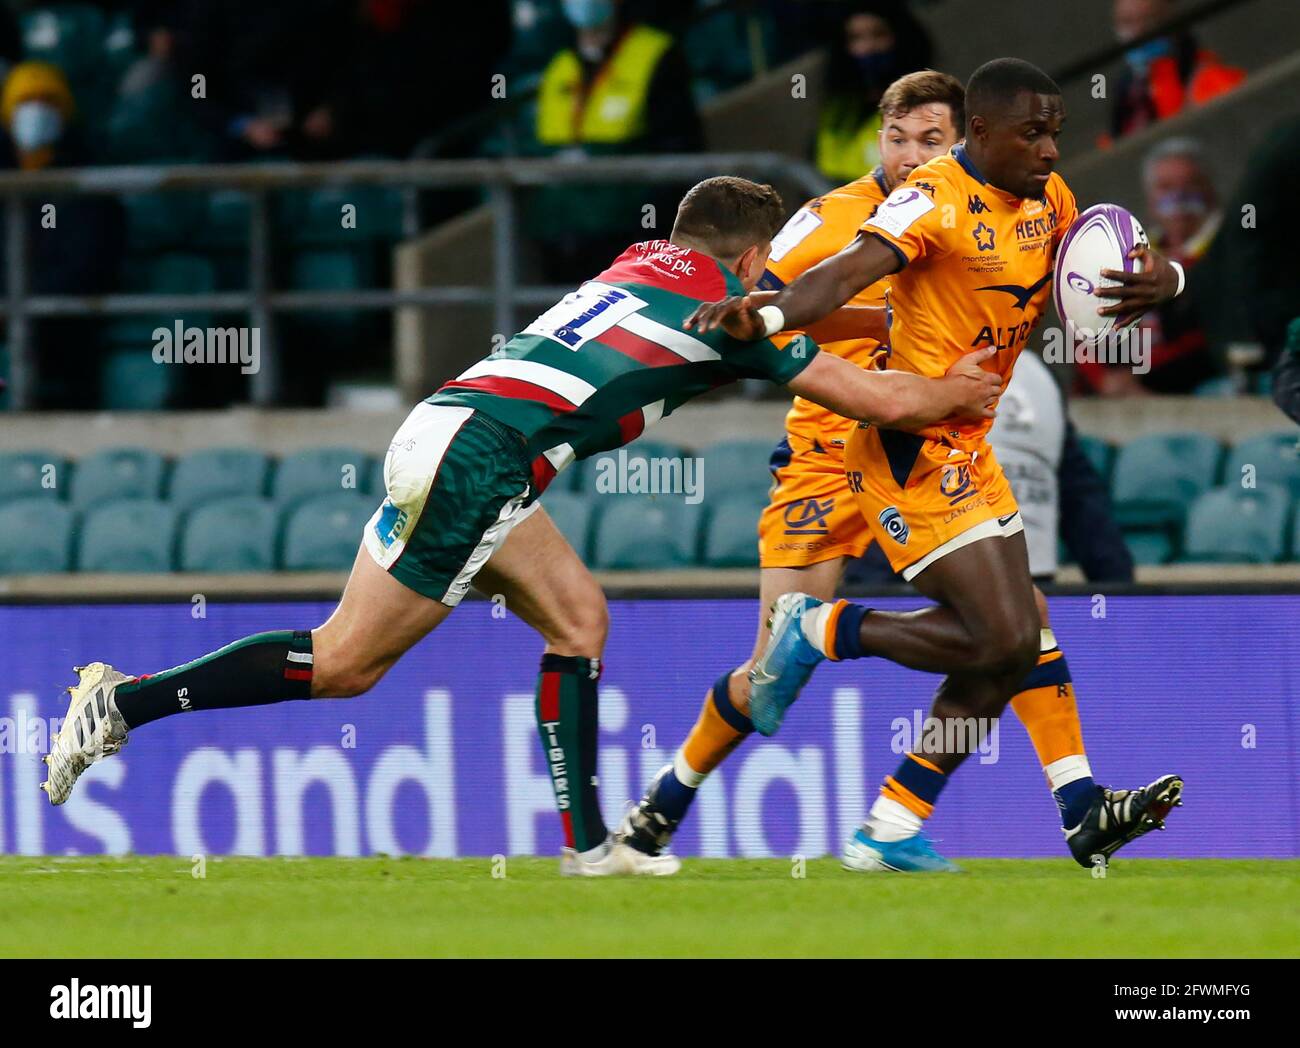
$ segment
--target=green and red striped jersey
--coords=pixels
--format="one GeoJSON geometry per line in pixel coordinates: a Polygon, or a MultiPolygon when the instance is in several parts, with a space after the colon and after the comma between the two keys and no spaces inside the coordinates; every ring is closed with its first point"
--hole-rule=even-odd
{"type": "Polygon", "coordinates": [[[631,245],[609,268],[546,311],[498,351],[444,385],[426,402],[472,407],[519,431],[525,438],[537,493],[572,461],[627,444],[690,398],[741,378],[759,378],[783,385],[799,374],[819,350],[805,335],[780,348],[768,340],[738,341],[719,329],[704,334],[683,330],[682,323],[700,303],[746,293],[739,280],[708,255],[658,240],[631,245]]]}

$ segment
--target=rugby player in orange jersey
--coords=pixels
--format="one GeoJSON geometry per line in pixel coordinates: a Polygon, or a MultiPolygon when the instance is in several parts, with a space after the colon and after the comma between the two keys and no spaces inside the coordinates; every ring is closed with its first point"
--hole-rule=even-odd
{"type": "MultiPolygon", "coordinates": [[[[1045,609],[1030,576],[1023,529],[1014,497],[986,438],[988,424],[950,421],[911,432],[874,426],[854,427],[845,455],[846,474],[860,509],[894,567],[937,605],[908,613],[883,612],[845,601],[829,603],[807,594],[786,594],[776,601],[770,641],[751,673],[751,718],[758,730],[771,735],[819,661],[879,655],[913,668],[946,674],[930,713],[943,727],[942,738],[928,737],[924,753],[907,753],[843,854],[846,867],[859,870],[950,871],[957,868],[936,852],[921,830],[948,778],[973,748],[964,727],[987,728],[1015,695],[1062,814],[1067,843],[1076,861],[1087,867],[1158,825],[1181,797],[1182,779],[1168,774],[1139,789],[1111,791],[1095,784],[1084,750],[1070,676],[1044,620],[1045,609]]],[[[937,375],[970,352],[994,346],[999,352],[982,366],[1006,378],[1046,304],[1056,248],[1078,213],[1073,195],[1054,169],[1064,113],[1059,87],[1037,67],[1006,57],[980,66],[967,85],[965,142],[918,169],[883,203],[851,245],[761,303],[742,295],[699,307],[685,326],[704,332],[720,327],[736,338],[755,338],[813,323],[891,273],[890,369],[937,375]]],[[[1116,300],[1101,310],[1105,315],[1140,314],[1180,293],[1184,279],[1177,265],[1140,246],[1130,256],[1143,262],[1139,273],[1102,272],[1117,283],[1097,293],[1116,300]]]]}
{"type": "MultiPolygon", "coordinates": [[[[633,845],[655,854],[663,850],[704,780],[750,733],[748,671],[768,641],[767,610],[781,594],[804,592],[826,601],[834,598],[849,559],[860,557],[874,540],[849,488],[844,471],[844,447],[856,423],[806,399],[796,397],[786,418],[786,432],[772,456],[773,489],[759,523],[761,613],[752,658],[720,678],[707,693],[697,723],[668,766],[661,770],[624,827],[633,845]]],[[[774,292],[848,245],[888,195],[922,164],[947,152],[960,139],[964,121],[964,87],[954,76],[925,69],[897,79],[881,97],[880,165],[860,178],[809,201],[793,215],[776,238],[759,288],[774,292]]],[[[886,353],[886,277],[859,291],[848,300],[853,313],[839,316],[861,321],[856,337],[829,341],[824,326],[814,325],[811,332],[823,349],[867,369],[876,368],[886,353]]],[[[800,334],[789,330],[772,338],[779,346],[800,334]]],[[[843,330],[844,320],[828,320],[832,324],[843,330]]]]}

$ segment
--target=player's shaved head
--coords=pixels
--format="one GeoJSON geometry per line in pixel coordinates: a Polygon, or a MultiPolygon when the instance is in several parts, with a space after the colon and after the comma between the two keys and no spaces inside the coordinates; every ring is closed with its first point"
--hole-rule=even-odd
{"type": "Polygon", "coordinates": [[[970,117],[980,116],[989,121],[998,121],[1014,108],[1020,94],[1025,93],[1060,97],[1060,88],[1052,78],[1031,63],[1015,58],[999,58],[983,64],[972,75],[967,83],[965,96],[966,110],[970,117]]]}
{"type": "Polygon", "coordinates": [[[1066,116],[1058,84],[1034,65],[1016,58],[1004,58],[985,63],[973,73],[966,87],[967,126],[965,152],[986,181],[1016,196],[1038,198],[1043,194],[1059,156],[1056,143],[1066,116]]]}

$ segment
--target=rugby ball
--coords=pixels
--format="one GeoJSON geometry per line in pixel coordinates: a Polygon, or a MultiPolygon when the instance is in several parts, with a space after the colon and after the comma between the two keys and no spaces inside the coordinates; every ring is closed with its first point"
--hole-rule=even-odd
{"type": "Polygon", "coordinates": [[[1122,316],[1098,316],[1098,310],[1112,304],[1115,300],[1095,297],[1095,288],[1117,285],[1118,281],[1101,277],[1101,270],[1137,272],[1142,268],[1140,260],[1127,258],[1128,254],[1136,245],[1150,245],[1143,227],[1129,211],[1119,205],[1103,203],[1091,207],[1081,213],[1066,233],[1056,254],[1053,286],[1056,309],[1063,323],[1072,323],[1078,341],[1096,345],[1111,334],[1130,328],[1140,320],[1141,314],[1122,316]]]}

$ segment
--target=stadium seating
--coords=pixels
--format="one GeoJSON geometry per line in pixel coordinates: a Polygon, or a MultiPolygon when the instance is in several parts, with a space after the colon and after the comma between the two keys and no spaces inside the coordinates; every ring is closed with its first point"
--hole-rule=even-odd
{"type": "Polygon", "coordinates": [[[1252,475],[1247,468],[1253,467],[1253,482],[1257,485],[1276,484],[1286,488],[1294,498],[1300,495],[1300,436],[1294,431],[1260,435],[1242,440],[1231,448],[1224,468],[1223,481],[1228,485],[1245,483],[1252,475]]]}
{"type": "MultiPolygon", "coordinates": [[[[154,451],[129,447],[105,449],[72,464],[46,448],[0,453],[0,505],[57,504],[51,542],[59,549],[63,522],[70,527],[76,556],[51,555],[40,570],[123,571],[220,570],[347,570],[354,558],[362,526],[373,512],[382,482],[379,460],[356,447],[307,448],[273,463],[259,451],[238,448],[210,449],[183,455],[172,465],[154,451]],[[355,488],[343,488],[346,466],[356,466],[355,488]]],[[[1294,485],[1291,433],[1246,438],[1231,449],[1219,488],[1211,485],[1186,500],[1191,513],[1184,522],[1183,494],[1200,485],[1223,449],[1181,433],[1144,438],[1121,449],[1113,486],[1123,515],[1125,539],[1138,565],[1196,561],[1257,562],[1300,561],[1300,492],[1294,485]],[[1241,488],[1242,464],[1255,465],[1257,488],[1241,488]],[[1148,478],[1143,489],[1133,476],[1148,478]]],[[[571,470],[581,481],[577,491],[557,481],[542,498],[544,507],[575,550],[594,567],[605,570],[753,567],[757,564],[756,523],[767,498],[766,441],[724,441],[704,450],[703,502],[688,503],[684,492],[657,494],[623,492],[632,473],[619,471],[617,452],[601,454],[571,470]]],[[[695,454],[673,444],[642,440],[629,447],[624,462],[665,457],[683,461],[695,454]]],[[[32,561],[6,548],[0,556],[0,573],[22,573],[32,561]]],[[[12,543],[36,512],[29,507],[4,536],[12,543]]]]}
{"type": "Polygon", "coordinates": [[[277,564],[277,540],[279,517],[275,505],[268,499],[246,496],[210,502],[194,509],[183,525],[180,548],[180,570],[194,572],[240,572],[273,570],[277,564]]]}
{"type": "Polygon", "coordinates": [[[681,446],[644,438],[640,438],[624,448],[599,453],[572,466],[561,476],[572,475],[570,486],[574,489],[600,495],[623,493],[621,479],[618,472],[620,462],[626,462],[628,471],[626,479],[630,482],[633,469],[643,468],[632,465],[636,460],[673,459],[681,461],[692,454],[681,446]]]}
{"type": "Polygon", "coordinates": [[[283,569],[293,571],[318,570],[348,570],[355,559],[365,525],[374,513],[376,505],[372,498],[358,493],[336,491],[329,494],[316,495],[287,512],[283,532],[283,569]]]}
{"type": "Polygon", "coordinates": [[[372,492],[373,475],[378,472],[374,458],[356,448],[342,447],[323,447],[304,450],[285,457],[279,461],[274,473],[271,486],[271,496],[283,506],[290,507],[311,496],[339,493],[351,494],[372,492]]]}
{"type": "Polygon", "coordinates": [[[722,568],[758,566],[757,523],[760,514],[766,503],[766,495],[737,493],[730,496],[714,506],[707,523],[703,541],[702,561],[706,566],[722,568]]]}
{"type": "Polygon", "coordinates": [[[61,573],[71,570],[74,514],[67,506],[47,498],[31,497],[0,504],[0,575],[61,573]]]}
{"type": "Polygon", "coordinates": [[[81,524],[77,560],[78,569],[87,572],[139,573],[164,573],[175,569],[174,553],[178,514],[172,506],[159,500],[137,499],[117,502],[89,511],[81,524]]]}
{"type": "Polygon", "coordinates": [[[689,567],[696,562],[702,513],[701,504],[687,504],[680,495],[654,496],[611,496],[597,521],[592,548],[594,567],[611,570],[653,570],[689,567]]]}
{"type": "Polygon", "coordinates": [[[595,501],[585,495],[565,490],[547,489],[541,500],[544,510],[553,521],[557,528],[581,558],[586,559],[588,555],[592,526],[595,516],[595,501]]]}
{"type": "Polygon", "coordinates": [[[61,490],[68,482],[70,468],[68,462],[61,456],[49,450],[34,449],[26,451],[0,453],[0,503],[13,499],[31,496],[61,497],[61,490]]]}
{"type": "Polygon", "coordinates": [[[1202,433],[1189,432],[1152,435],[1138,438],[1121,448],[1115,463],[1111,490],[1118,521],[1124,526],[1147,528],[1181,524],[1192,501],[1216,482],[1222,447],[1212,438],[1202,433]]]}
{"type": "Polygon", "coordinates": [[[711,501],[737,493],[746,493],[765,496],[773,483],[769,463],[776,442],[772,440],[729,440],[710,445],[702,454],[704,465],[704,489],[711,501]]]}
{"type": "Polygon", "coordinates": [[[269,463],[266,456],[259,452],[237,448],[202,450],[180,458],[176,463],[169,488],[168,499],[178,510],[186,510],[218,497],[248,495],[259,496],[264,492],[269,463]]]}
{"type": "Polygon", "coordinates": [[[101,505],[120,499],[156,499],[160,496],[166,467],[163,458],[153,451],[139,448],[115,448],[98,452],[80,460],[72,478],[71,491],[71,502],[80,509],[101,505]]]}
{"type": "Polygon", "coordinates": [[[1272,485],[1250,490],[1228,485],[1202,494],[1193,505],[1188,517],[1181,560],[1192,561],[1270,563],[1283,559],[1286,553],[1287,525],[1290,506],[1286,490],[1272,485]]]}

